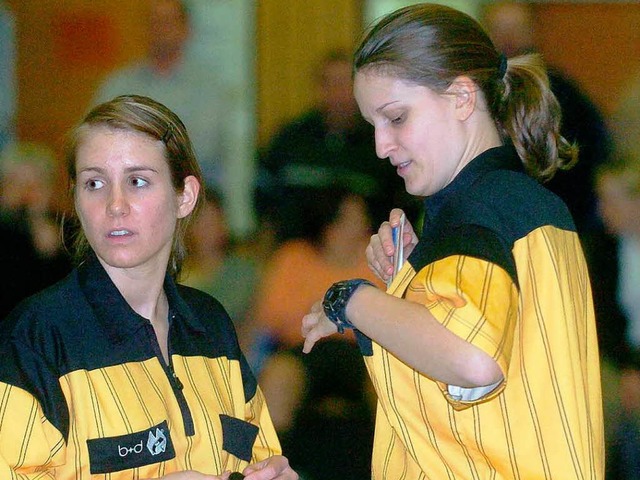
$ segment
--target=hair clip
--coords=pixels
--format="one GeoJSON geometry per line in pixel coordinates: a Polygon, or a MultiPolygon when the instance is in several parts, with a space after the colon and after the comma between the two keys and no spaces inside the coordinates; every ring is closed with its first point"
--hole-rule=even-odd
{"type": "Polygon", "coordinates": [[[503,80],[505,76],[507,71],[508,65],[508,61],[507,57],[503,54],[500,54],[499,59],[498,72],[498,76],[499,80],[503,80]]]}
{"type": "Polygon", "coordinates": [[[173,134],[173,128],[171,124],[169,124],[166,131],[165,132],[161,139],[163,143],[167,144],[170,138],[173,134]]]}

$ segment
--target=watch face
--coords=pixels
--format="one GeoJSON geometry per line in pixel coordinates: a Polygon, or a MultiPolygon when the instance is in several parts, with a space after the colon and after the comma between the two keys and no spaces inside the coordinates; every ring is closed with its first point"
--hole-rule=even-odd
{"type": "Polygon", "coordinates": [[[345,286],[343,282],[339,282],[333,285],[326,293],[323,302],[323,307],[327,316],[334,322],[338,321],[340,313],[345,304],[344,297],[345,291],[348,290],[345,286]]]}
{"type": "Polygon", "coordinates": [[[332,304],[336,302],[340,297],[342,292],[342,289],[335,289],[333,288],[328,291],[326,296],[325,298],[325,302],[332,304]]]}

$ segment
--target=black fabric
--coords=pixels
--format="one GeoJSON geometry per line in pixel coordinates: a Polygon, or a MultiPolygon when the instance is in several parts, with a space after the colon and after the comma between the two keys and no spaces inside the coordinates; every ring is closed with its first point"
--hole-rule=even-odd
{"type": "Polygon", "coordinates": [[[175,452],[166,420],[150,429],[121,436],[86,440],[90,459],[90,470],[92,474],[106,474],[112,472],[134,468],[157,463],[171,459],[175,457],[175,452]]]}
{"type": "Polygon", "coordinates": [[[616,237],[605,233],[597,234],[593,233],[583,237],[583,245],[588,263],[592,269],[591,280],[600,351],[602,355],[619,367],[627,366],[638,369],[640,368],[640,352],[630,346],[626,339],[626,332],[629,320],[622,310],[618,302],[619,260],[619,243],[616,237]]]}
{"type": "MultiPolygon", "coordinates": [[[[61,281],[20,303],[0,325],[0,357],[8,359],[0,363],[0,380],[26,389],[41,402],[47,419],[67,438],[69,430],[69,414],[59,382],[61,377],[71,372],[84,369],[90,370],[133,362],[139,362],[158,357],[157,342],[150,322],[136,313],[121,295],[96,257],[92,254],[87,261],[61,281]]],[[[170,320],[170,353],[185,356],[223,357],[240,360],[246,397],[252,399],[257,389],[257,382],[240,350],[232,322],[219,302],[203,292],[177,284],[167,275],[165,285],[170,311],[175,315],[170,320]]],[[[175,395],[182,396],[178,389],[175,395]]]]}
{"type": "Polygon", "coordinates": [[[597,210],[597,197],[595,189],[595,170],[609,159],[612,148],[612,139],[603,116],[597,107],[582,90],[578,84],[556,68],[548,69],[551,90],[559,101],[562,112],[561,134],[569,141],[579,146],[579,160],[571,169],[558,171],[554,177],[545,185],[564,200],[573,216],[580,234],[592,231],[602,231],[602,226],[597,210]]]}
{"type": "Polygon", "coordinates": [[[562,200],[525,173],[514,149],[508,145],[487,150],[470,162],[447,187],[425,199],[425,221],[420,241],[408,259],[416,271],[433,262],[451,255],[467,255],[481,258],[501,266],[510,274],[517,285],[517,280],[512,250],[515,242],[538,227],[549,225],[572,231],[576,229],[568,209],[562,200]]]}
{"type": "Polygon", "coordinates": [[[247,461],[251,460],[254,443],[259,431],[258,427],[248,422],[226,415],[220,415],[220,418],[223,430],[223,449],[241,459],[247,461]]]}

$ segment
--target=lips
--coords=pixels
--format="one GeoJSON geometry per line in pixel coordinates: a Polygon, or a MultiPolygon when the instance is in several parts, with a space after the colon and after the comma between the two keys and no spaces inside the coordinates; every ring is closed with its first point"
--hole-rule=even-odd
{"type": "Polygon", "coordinates": [[[394,165],[399,176],[400,175],[401,175],[404,170],[405,169],[410,165],[411,161],[406,161],[394,165]]]}

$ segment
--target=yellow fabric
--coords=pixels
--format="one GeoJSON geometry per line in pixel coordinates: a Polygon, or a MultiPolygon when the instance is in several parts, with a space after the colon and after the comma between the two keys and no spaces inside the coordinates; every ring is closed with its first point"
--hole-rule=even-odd
{"type": "Polygon", "coordinates": [[[185,357],[173,356],[174,369],[184,386],[183,391],[192,414],[196,432],[194,436],[186,436],[180,410],[165,373],[155,359],[139,363],[131,363],[92,370],[74,371],[60,380],[68,406],[71,422],[68,442],[64,442],[59,432],[46,420],[38,403],[24,390],[0,383],[0,421],[8,423],[0,431],[9,433],[4,437],[0,436],[0,450],[6,456],[0,459],[0,479],[15,479],[14,469],[20,479],[84,480],[89,479],[130,480],[156,478],[173,472],[192,469],[205,473],[218,475],[227,470],[241,471],[248,463],[223,450],[223,433],[219,417],[222,413],[261,427],[253,447],[251,464],[282,452],[260,389],[249,402],[245,399],[238,360],[223,358],[185,357]],[[111,437],[144,430],[160,423],[167,421],[176,456],[168,461],[108,474],[91,475],[87,439],[111,437]],[[23,442],[14,443],[20,431],[23,442]],[[44,452],[50,452],[50,458],[45,458],[44,452]]]}
{"type": "Polygon", "coordinates": [[[519,285],[515,286],[505,271],[483,260],[461,256],[448,257],[433,263],[416,272],[407,263],[388,292],[422,304],[445,326],[495,358],[505,374],[505,380],[499,388],[475,402],[457,402],[446,395],[446,388],[409,367],[378,345],[373,343],[373,356],[365,358],[379,397],[373,465],[374,478],[387,480],[414,479],[601,479],[604,475],[604,454],[599,363],[594,316],[586,267],[576,233],[547,226],[537,229],[515,243],[513,253],[516,263],[519,285]]]}

